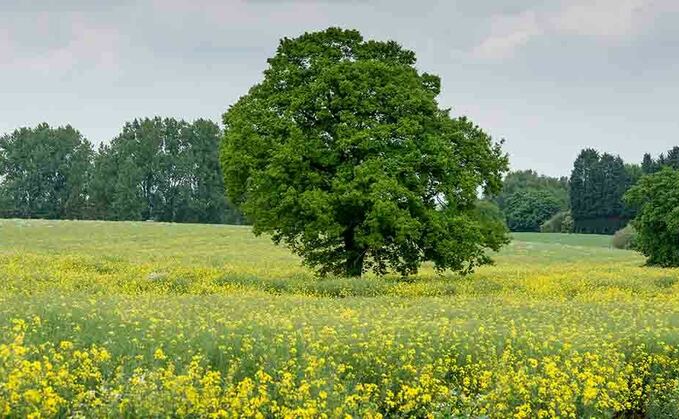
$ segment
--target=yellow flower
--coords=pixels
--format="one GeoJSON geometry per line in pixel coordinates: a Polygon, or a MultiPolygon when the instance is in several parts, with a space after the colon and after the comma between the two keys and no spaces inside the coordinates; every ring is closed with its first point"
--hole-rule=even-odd
{"type": "Polygon", "coordinates": [[[157,348],[154,353],[153,355],[155,360],[164,360],[167,358],[162,348],[157,348]]]}
{"type": "Polygon", "coordinates": [[[73,349],[74,346],[72,342],[68,341],[61,341],[59,345],[60,349],[67,351],[73,349]]]}

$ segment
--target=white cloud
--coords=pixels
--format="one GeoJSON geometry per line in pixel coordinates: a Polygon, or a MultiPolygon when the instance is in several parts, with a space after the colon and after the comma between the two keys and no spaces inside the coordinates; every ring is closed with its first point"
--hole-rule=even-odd
{"type": "Polygon", "coordinates": [[[494,16],[492,19],[491,34],[473,49],[473,55],[478,58],[485,59],[501,59],[506,58],[512,55],[516,49],[526,44],[532,38],[542,33],[535,11],[526,11],[518,14],[510,15],[494,16]]]}

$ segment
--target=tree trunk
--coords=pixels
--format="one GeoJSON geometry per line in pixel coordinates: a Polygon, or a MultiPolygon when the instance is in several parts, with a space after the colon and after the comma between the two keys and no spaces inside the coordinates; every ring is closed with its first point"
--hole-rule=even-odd
{"type": "Polygon", "coordinates": [[[358,247],[355,241],[355,233],[353,228],[348,228],[343,235],[346,256],[345,267],[345,274],[350,277],[358,277],[362,276],[365,251],[366,250],[358,247]]]}

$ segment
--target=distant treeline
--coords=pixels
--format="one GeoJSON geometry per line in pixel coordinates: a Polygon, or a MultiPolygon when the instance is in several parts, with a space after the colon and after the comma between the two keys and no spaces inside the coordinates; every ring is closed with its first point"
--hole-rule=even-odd
{"type": "Polygon", "coordinates": [[[241,224],[243,220],[239,212],[226,201],[222,174],[219,163],[220,128],[213,122],[201,119],[191,123],[173,119],[156,118],[135,120],[124,125],[122,132],[108,144],[103,144],[97,149],[72,126],[54,128],[42,123],[34,128],[21,128],[0,138],[0,217],[63,219],[143,220],[174,222],[223,223],[241,224]]]}
{"type": "MultiPolygon", "coordinates": [[[[124,125],[122,132],[109,143],[100,145],[97,149],[75,129],[69,125],[55,128],[43,123],[33,128],[21,128],[0,138],[0,218],[88,219],[243,224],[244,220],[238,210],[227,202],[222,173],[219,162],[219,146],[222,136],[219,126],[211,121],[200,119],[192,123],[181,120],[155,117],[135,120],[124,125]]],[[[501,193],[488,199],[497,203],[511,231],[553,231],[610,234],[625,226],[636,214],[624,204],[622,197],[643,175],[657,172],[664,167],[679,169],[679,145],[655,158],[647,153],[640,164],[626,164],[620,157],[590,149],[583,149],[575,161],[570,177],[553,178],[528,170],[508,173],[501,193]]]]}
{"type": "Polygon", "coordinates": [[[625,226],[636,215],[634,210],[625,205],[623,196],[642,176],[656,172],[665,167],[679,170],[679,147],[675,147],[654,159],[650,154],[645,154],[641,164],[626,164],[620,157],[590,149],[583,149],[574,163],[570,178],[554,178],[540,175],[530,170],[509,173],[505,179],[503,190],[498,196],[490,197],[500,208],[506,219],[508,227],[513,231],[537,231],[611,234],[625,226]]]}

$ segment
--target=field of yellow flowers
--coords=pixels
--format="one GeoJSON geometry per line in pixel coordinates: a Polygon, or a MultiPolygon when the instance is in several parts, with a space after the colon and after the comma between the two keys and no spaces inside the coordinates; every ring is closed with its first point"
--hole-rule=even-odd
{"type": "Polygon", "coordinates": [[[495,258],[497,263],[468,276],[439,276],[426,267],[416,278],[317,279],[283,248],[274,247],[266,238],[254,238],[247,227],[134,223],[0,220],[0,416],[65,417],[146,417],[150,416],[233,417],[646,417],[679,417],[679,271],[642,267],[643,259],[633,252],[610,249],[607,236],[521,234],[495,258]]]}

